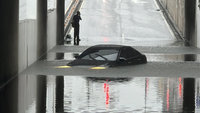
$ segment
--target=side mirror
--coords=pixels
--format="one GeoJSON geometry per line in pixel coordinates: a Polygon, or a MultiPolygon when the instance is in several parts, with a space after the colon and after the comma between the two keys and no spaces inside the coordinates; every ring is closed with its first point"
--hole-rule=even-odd
{"type": "Polygon", "coordinates": [[[125,58],[121,57],[119,59],[120,62],[125,62],[127,60],[125,58]]]}
{"type": "Polygon", "coordinates": [[[74,58],[78,59],[79,58],[79,54],[74,54],[74,56],[73,54],[74,58]]]}

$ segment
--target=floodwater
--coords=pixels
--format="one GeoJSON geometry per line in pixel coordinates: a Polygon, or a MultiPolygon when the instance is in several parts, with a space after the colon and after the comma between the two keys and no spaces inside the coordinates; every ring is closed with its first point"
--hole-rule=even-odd
{"type": "Polygon", "coordinates": [[[200,93],[199,89],[200,85],[200,78],[193,78],[171,77],[128,77],[114,78],[106,77],[108,78],[94,77],[72,76],[37,75],[21,75],[10,83],[0,91],[1,97],[1,106],[5,106],[1,109],[1,113],[69,113],[132,113],[171,112],[169,113],[175,112],[179,113],[184,112],[188,113],[191,112],[200,112],[200,93]]]}
{"type": "Polygon", "coordinates": [[[200,80],[199,71],[200,67],[199,58],[200,50],[192,48],[181,48],[182,42],[177,41],[171,32],[163,19],[161,12],[156,11],[158,8],[153,0],[105,0],[101,1],[93,0],[84,0],[81,10],[82,18],[80,31],[81,39],[80,46],[64,45],[66,46],[57,46],[48,52],[48,53],[42,60],[38,61],[32,65],[25,71],[11,80],[0,89],[0,113],[156,113],[181,113],[200,112],[200,80]],[[90,45],[99,44],[99,43],[126,44],[124,45],[138,46],[137,49],[147,56],[148,63],[143,65],[119,67],[102,70],[92,70],[88,68],[70,68],[72,69],[62,68],[58,69],[57,66],[65,66],[67,62],[74,59],[73,54],[78,54],[90,45]],[[175,47],[168,47],[170,46],[177,46],[175,47]]]}
{"type": "MultiPolygon", "coordinates": [[[[163,55],[148,54],[147,58],[150,62],[144,65],[119,67],[103,70],[95,70],[76,68],[69,70],[65,68],[57,69],[52,67],[58,66],[61,64],[65,64],[73,57],[66,57],[71,54],[65,55],[60,53],[58,58],[55,59],[51,57],[46,58],[40,62],[45,62],[47,64],[40,65],[36,63],[27,70],[29,70],[16,77],[12,80],[8,82],[8,84],[1,88],[0,93],[1,100],[0,103],[2,108],[0,109],[1,113],[149,113],[153,112],[164,113],[168,112],[172,113],[176,112],[177,113],[186,112],[184,113],[196,112],[196,113],[200,112],[200,78],[198,77],[199,73],[199,61],[195,61],[192,59],[183,57],[188,55],[163,55]],[[180,71],[179,74],[175,74],[169,70],[165,72],[161,72],[157,71],[159,75],[154,75],[150,69],[149,72],[153,75],[138,76],[139,73],[133,70],[139,66],[142,73],[149,73],[145,70],[142,70],[144,66],[153,65],[149,68],[155,67],[155,62],[160,63],[165,60],[166,66],[171,67],[169,62],[176,63],[180,63],[189,68],[186,63],[192,62],[198,65],[190,64],[193,70],[187,77],[183,76],[180,71]],[[125,75],[121,75],[120,71],[124,71],[125,75]],[[68,74],[66,73],[72,70],[72,74],[68,74]],[[168,73],[171,76],[167,76],[168,73]],[[196,74],[194,78],[193,74],[196,74]],[[38,70],[35,69],[37,66],[38,70]]],[[[163,64],[156,68],[162,70],[163,64]]],[[[194,57],[199,55],[190,55],[194,57]]],[[[180,68],[176,68],[177,72],[180,68]]]]}

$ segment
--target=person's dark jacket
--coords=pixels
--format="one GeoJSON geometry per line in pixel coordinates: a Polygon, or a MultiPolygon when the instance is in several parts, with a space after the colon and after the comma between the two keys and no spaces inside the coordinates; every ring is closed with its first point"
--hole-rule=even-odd
{"type": "Polygon", "coordinates": [[[75,27],[79,27],[79,22],[81,19],[80,15],[76,15],[78,14],[74,15],[73,20],[74,24],[73,22],[74,26],[75,27]]]}

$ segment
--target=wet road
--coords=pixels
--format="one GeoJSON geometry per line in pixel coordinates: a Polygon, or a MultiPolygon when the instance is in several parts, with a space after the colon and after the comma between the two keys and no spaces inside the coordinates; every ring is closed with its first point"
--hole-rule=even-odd
{"type": "MultiPolygon", "coordinates": [[[[178,45],[182,44],[178,41],[176,39],[166,23],[165,19],[160,11],[158,11],[159,8],[154,0],[103,0],[99,1],[95,0],[92,1],[88,0],[84,0],[83,4],[80,10],[82,19],[80,23],[80,38],[81,40],[80,45],[91,45],[103,43],[107,43],[122,44],[138,46],[140,45],[145,46],[162,46],[178,45]]],[[[73,29],[70,34],[73,36],[73,29]]]]}
{"type": "Polygon", "coordinates": [[[43,59],[33,64],[25,71],[7,83],[0,91],[0,113],[149,113],[153,112],[160,113],[165,112],[174,113],[172,112],[181,113],[200,112],[200,76],[199,72],[200,66],[200,50],[196,48],[186,47],[182,47],[183,43],[176,40],[163,19],[161,12],[156,11],[158,8],[153,0],[104,0],[100,1],[94,0],[84,0],[81,10],[82,13],[81,30],[80,34],[81,38],[80,46],[73,46],[70,44],[56,46],[45,55],[43,59]],[[137,49],[147,56],[148,63],[140,65],[109,68],[102,70],[92,70],[88,67],[66,68],[57,66],[65,66],[67,62],[73,60],[73,54],[80,53],[91,45],[101,43],[109,43],[130,45],[137,49]]]}

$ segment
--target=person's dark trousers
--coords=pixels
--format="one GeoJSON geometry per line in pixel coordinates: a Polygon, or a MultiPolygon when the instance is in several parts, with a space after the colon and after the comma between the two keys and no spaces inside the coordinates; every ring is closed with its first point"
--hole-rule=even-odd
{"type": "Polygon", "coordinates": [[[79,40],[80,42],[79,35],[79,26],[75,27],[74,28],[74,45],[79,45],[79,40]]]}

